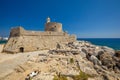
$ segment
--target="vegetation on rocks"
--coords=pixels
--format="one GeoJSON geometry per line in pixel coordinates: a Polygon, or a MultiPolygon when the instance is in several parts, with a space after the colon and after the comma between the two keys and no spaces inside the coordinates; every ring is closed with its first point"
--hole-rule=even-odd
{"type": "Polygon", "coordinates": [[[88,80],[88,78],[89,76],[83,72],[82,71],[78,74],[80,75],[75,75],[73,78],[73,80],[88,80]]]}
{"type": "Polygon", "coordinates": [[[54,76],[53,80],[68,80],[66,76],[59,75],[55,75],[57,76],[54,76]]]}
{"type": "Polygon", "coordinates": [[[84,72],[80,70],[79,75],[74,75],[73,78],[72,76],[73,80],[88,80],[89,77],[94,77],[90,75],[85,73],[86,72],[84,72]]]}
{"type": "Polygon", "coordinates": [[[74,59],[72,58],[70,58],[70,63],[73,64],[74,63],[74,59]]]}

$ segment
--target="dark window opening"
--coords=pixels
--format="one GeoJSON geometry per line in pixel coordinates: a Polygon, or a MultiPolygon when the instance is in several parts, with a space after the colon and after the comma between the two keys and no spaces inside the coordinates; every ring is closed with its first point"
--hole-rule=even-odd
{"type": "Polygon", "coordinates": [[[20,52],[24,52],[24,48],[22,47],[20,47],[20,52]]]}

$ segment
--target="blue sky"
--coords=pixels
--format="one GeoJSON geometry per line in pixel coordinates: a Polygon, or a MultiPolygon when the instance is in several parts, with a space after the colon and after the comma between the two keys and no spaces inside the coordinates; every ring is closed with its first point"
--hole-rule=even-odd
{"type": "Polygon", "coordinates": [[[14,27],[19,26],[23,26],[25,29],[30,30],[38,30],[36,31],[42,30],[43,32],[44,28],[44,25],[48,16],[50,17],[52,21],[61,22],[63,25],[63,29],[71,34],[75,34],[80,38],[120,38],[120,0],[0,0],[0,36],[8,36],[11,28],[14,27]]]}

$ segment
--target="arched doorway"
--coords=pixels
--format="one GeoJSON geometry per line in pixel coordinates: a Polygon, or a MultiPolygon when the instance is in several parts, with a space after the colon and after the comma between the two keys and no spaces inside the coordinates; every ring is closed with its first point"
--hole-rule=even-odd
{"type": "Polygon", "coordinates": [[[20,47],[19,50],[20,52],[24,52],[24,48],[22,47],[20,47]]]}

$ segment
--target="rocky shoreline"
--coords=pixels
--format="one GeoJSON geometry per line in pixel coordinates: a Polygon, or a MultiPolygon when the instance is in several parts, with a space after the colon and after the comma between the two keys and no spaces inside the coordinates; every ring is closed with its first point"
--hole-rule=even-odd
{"type": "MultiPolygon", "coordinates": [[[[3,79],[1,80],[14,80],[12,79],[18,80],[30,80],[30,79],[34,80],[120,80],[120,51],[115,51],[114,49],[104,46],[97,46],[92,44],[92,43],[85,41],[76,41],[71,43],[65,44],[59,43],[56,48],[57,49],[47,51],[49,52],[43,53],[37,53],[38,55],[33,58],[31,58],[28,60],[23,64],[21,64],[14,69],[14,71],[3,79]],[[40,72],[36,75],[29,78],[30,72],[31,73],[35,71],[39,71],[40,72]],[[28,76],[29,79],[27,79],[28,76]],[[18,77],[15,77],[16,76],[18,77]]],[[[29,57],[29,56],[30,55],[26,56],[29,57]]]]}

